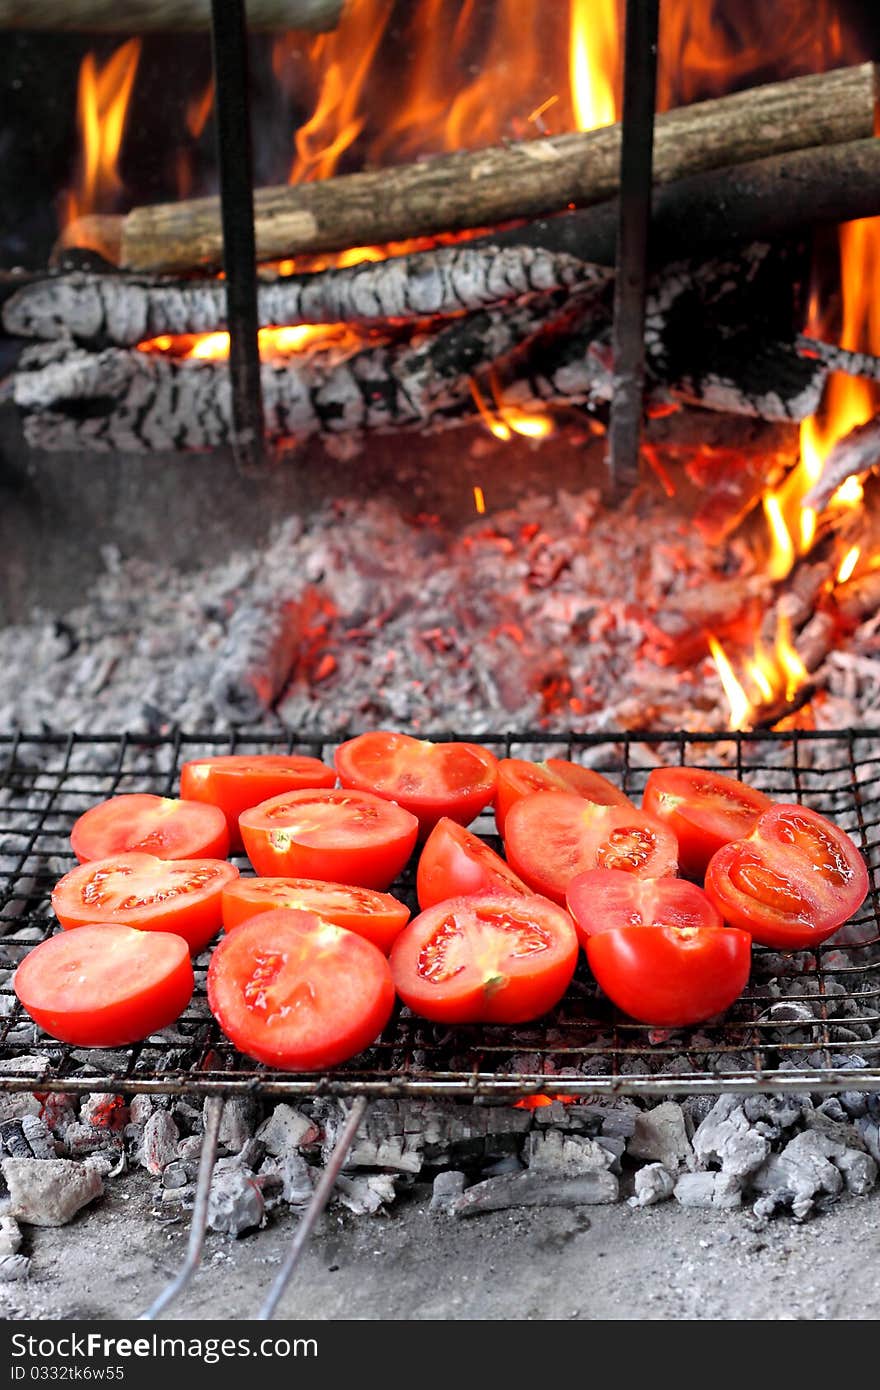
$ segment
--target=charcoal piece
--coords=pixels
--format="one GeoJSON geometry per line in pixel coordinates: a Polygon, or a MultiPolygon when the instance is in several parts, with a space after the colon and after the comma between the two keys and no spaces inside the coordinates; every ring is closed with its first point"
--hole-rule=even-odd
{"type": "Polygon", "coordinates": [[[627,1151],[630,1156],[638,1159],[658,1162],[673,1173],[692,1164],[693,1151],[688,1137],[684,1114],[680,1105],[673,1101],[666,1101],[641,1113],[636,1118],[633,1133],[627,1144],[627,1151]]]}
{"type": "Polygon", "coordinates": [[[639,1207],[657,1204],[672,1197],[676,1182],[675,1178],[661,1162],[652,1162],[644,1165],[636,1171],[634,1181],[634,1196],[631,1200],[631,1204],[639,1207]]]}
{"type": "Polygon", "coordinates": [[[742,1178],[755,1171],[766,1159],[770,1148],[769,1141],[753,1128],[746,1117],[740,1097],[731,1095],[721,1096],[695,1132],[693,1138],[693,1149],[698,1162],[705,1165],[711,1162],[719,1162],[723,1172],[737,1178],[742,1178]]]}
{"type": "Polygon", "coordinates": [[[207,1221],[210,1229],[237,1237],[246,1231],[260,1225],[263,1219],[265,1206],[259,1182],[251,1171],[238,1166],[223,1168],[218,1167],[213,1174],[210,1190],[207,1221]]]}
{"type": "Polygon", "coordinates": [[[319,1137],[317,1126],[306,1116],[288,1103],[279,1103],[255,1133],[265,1146],[268,1153],[276,1157],[291,1153],[315,1143],[319,1137]]]}
{"type": "Polygon", "coordinates": [[[465,1174],[459,1170],[450,1169],[438,1173],[434,1180],[429,1208],[432,1213],[439,1213],[448,1214],[452,1210],[455,1201],[465,1190],[465,1174]]]}
{"type": "Polygon", "coordinates": [[[19,1254],[0,1255],[0,1281],[9,1282],[24,1280],[28,1277],[30,1268],[30,1258],[19,1254]]]}
{"type": "Polygon", "coordinates": [[[224,1103],[218,1133],[218,1145],[221,1151],[238,1155],[251,1138],[255,1129],[257,1113],[257,1101],[251,1096],[231,1096],[224,1103]]]}
{"type": "Polygon", "coordinates": [[[172,1117],[167,1110],[155,1110],[145,1124],[140,1161],[147,1171],[155,1176],[160,1175],[165,1167],[176,1158],[179,1139],[179,1133],[172,1117]]]}
{"type": "Polygon", "coordinates": [[[537,1206],[555,1206],[572,1207],[612,1203],[617,1201],[619,1193],[617,1178],[605,1169],[596,1169],[571,1177],[552,1176],[528,1171],[513,1175],[491,1178],[467,1189],[454,1202],[451,1213],[460,1217],[474,1216],[488,1211],[537,1206]]]}
{"type": "Polygon", "coordinates": [[[280,1185],[280,1197],[291,1206],[305,1206],[310,1200],[320,1172],[309,1165],[300,1153],[289,1150],[278,1156],[266,1158],[259,1169],[260,1176],[271,1177],[277,1180],[280,1185]]]}
{"type": "Polygon", "coordinates": [[[21,1232],[15,1219],[10,1216],[1,1216],[0,1221],[0,1256],[16,1255],[20,1249],[22,1241],[21,1232]]]}
{"type": "Polygon", "coordinates": [[[396,1190],[393,1178],[389,1174],[375,1173],[365,1177],[353,1177],[341,1176],[337,1181],[333,1200],[349,1209],[356,1215],[376,1214],[382,1207],[392,1204],[396,1197],[396,1190]]]}
{"type": "Polygon", "coordinates": [[[2,1171],[10,1193],[10,1214],[19,1221],[38,1226],[58,1226],[66,1224],[79,1210],[102,1194],[103,1184],[100,1174],[87,1162],[81,1163],[66,1159],[6,1158],[2,1164],[2,1171]]]}
{"type": "Polygon", "coordinates": [[[696,1172],[682,1174],[674,1184],[674,1197],[681,1206],[702,1209],[715,1208],[726,1209],[740,1207],[742,1200],[741,1180],[733,1174],[720,1172],[696,1172]]]}
{"type": "Polygon", "coordinates": [[[530,1133],[526,1150],[529,1171],[536,1174],[573,1177],[590,1172],[610,1170],[616,1156],[597,1141],[583,1135],[566,1135],[553,1129],[530,1133]]]}

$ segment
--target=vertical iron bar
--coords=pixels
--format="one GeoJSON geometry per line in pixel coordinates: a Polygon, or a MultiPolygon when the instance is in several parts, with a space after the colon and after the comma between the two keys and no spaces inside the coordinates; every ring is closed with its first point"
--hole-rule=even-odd
{"type": "Polygon", "coordinates": [[[625,45],[619,212],[613,332],[614,389],[611,412],[609,461],[612,489],[618,495],[634,486],[638,477],[644,382],[644,334],[647,273],[647,249],[651,204],[659,0],[627,0],[625,45]]]}
{"type": "Polygon", "coordinates": [[[258,339],[256,256],[254,220],[245,0],[212,0],[212,46],[216,96],[216,130],[220,181],[228,328],[230,336],[229,363],[234,454],[240,469],[247,473],[258,471],[265,458],[263,443],[263,410],[258,339]]]}

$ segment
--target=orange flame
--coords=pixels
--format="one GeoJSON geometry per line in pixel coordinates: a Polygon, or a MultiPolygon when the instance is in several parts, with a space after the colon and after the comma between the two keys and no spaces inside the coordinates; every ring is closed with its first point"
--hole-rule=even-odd
{"type": "Polygon", "coordinates": [[[618,107],[615,95],[615,86],[620,60],[619,28],[616,0],[571,0],[569,63],[570,84],[576,129],[586,131],[613,123],[617,118],[618,107]]]}
{"type": "Polygon", "coordinates": [[[711,634],[707,634],[707,642],[729,706],[729,727],[734,730],[750,728],[760,710],[783,702],[792,703],[809,679],[809,673],[792,641],[790,619],[780,608],[777,613],[777,631],[772,655],[767,652],[757,635],[752,657],[744,662],[744,680],[738,676],[722,644],[711,634]]]}
{"type": "Polygon", "coordinates": [[[141,51],[140,39],[132,39],[120,46],[103,65],[99,65],[93,52],[88,53],[80,67],[77,100],[77,124],[81,140],[80,163],[76,186],[64,196],[63,218],[64,224],[94,211],[113,211],[123,187],[118,172],[118,159],[124,133],[129,103],[141,51]]]}
{"type": "MultiPolygon", "coordinates": [[[[355,329],[346,324],[328,325],[298,325],[282,327],[268,327],[258,330],[259,352],[262,360],[282,359],[307,351],[330,347],[357,347],[362,342],[355,329]]],[[[229,334],[223,331],[196,335],[162,335],[138,344],[138,351],[169,356],[179,360],[199,360],[222,361],[229,357],[229,334]]]]}

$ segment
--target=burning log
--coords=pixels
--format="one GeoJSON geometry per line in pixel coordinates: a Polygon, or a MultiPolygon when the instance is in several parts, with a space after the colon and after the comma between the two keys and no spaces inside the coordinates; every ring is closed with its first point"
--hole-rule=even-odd
{"type": "MultiPolygon", "coordinates": [[[[112,0],[0,0],[0,29],[53,30],[135,34],[154,31],[203,31],[210,28],[210,0],[128,0],[123,7],[112,0]]],[[[288,29],[325,32],[335,29],[341,16],[345,0],[249,0],[247,12],[248,29],[284,30],[288,29]]]]}
{"type": "MultiPolygon", "coordinates": [[[[486,308],[530,294],[605,285],[611,273],[565,253],[559,254],[528,246],[479,247],[464,244],[324,272],[283,277],[258,287],[259,325],[371,323],[445,316],[486,308]]],[[[26,285],[15,293],[3,308],[3,326],[9,334],[49,340],[66,337],[93,347],[130,346],[166,334],[201,334],[226,328],[226,289],[220,281],[177,282],[79,272],[26,285]]]]}
{"type": "Polygon", "coordinates": [[[857,576],[836,588],[835,599],[838,610],[849,621],[857,625],[880,610],[880,569],[875,569],[857,576]]]}
{"type": "MultiPolygon", "coordinates": [[[[543,216],[574,204],[583,208],[614,196],[618,190],[620,126],[427,159],[412,165],[354,174],[315,183],[258,189],[255,196],[255,226],[258,258],[271,260],[306,251],[334,250],[543,216]]],[[[875,65],[868,64],[760,87],[660,114],[655,126],[654,179],[659,186],[705,171],[808,147],[866,139],[874,133],[875,65]]],[[[89,245],[102,244],[109,260],[133,270],[168,271],[220,266],[222,255],[219,199],[207,198],[138,208],[123,217],[91,220],[89,245]]],[[[76,240],[75,226],[66,240],[76,240]]]]}
{"type": "MultiPolygon", "coordinates": [[[[833,447],[824,461],[820,478],[803,500],[803,506],[821,511],[830,500],[841,484],[851,477],[863,475],[880,463],[880,415],[855,428],[833,447]]],[[[854,357],[862,358],[864,354],[853,354],[854,357]]]]}

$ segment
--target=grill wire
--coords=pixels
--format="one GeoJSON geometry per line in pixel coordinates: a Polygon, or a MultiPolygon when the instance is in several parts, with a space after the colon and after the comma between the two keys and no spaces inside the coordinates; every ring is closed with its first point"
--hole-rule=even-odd
{"type": "MultiPolygon", "coordinates": [[[[332,761],[333,742],[284,734],[0,736],[0,1088],[76,1092],[161,1092],[182,1095],[249,1093],[276,1097],[312,1095],[508,1099],[539,1092],[547,1095],[713,1093],[720,1091],[880,1089],[880,906],[875,879],[880,862],[880,735],[855,730],[842,733],[551,735],[541,731],[483,737],[498,756],[573,758],[606,774],[638,803],[650,768],[663,762],[711,768],[737,776],[782,800],[799,801],[831,817],[852,835],[872,869],[872,890],[862,909],[831,941],[807,951],[780,954],[756,948],[752,977],[744,995],[718,1023],[670,1032],[643,1027],[625,1018],[600,995],[582,962],[564,1000],[551,1015],[526,1027],[442,1027],[423,1022],[399,1006],[381,1040],[350,1063],[319,1076],[274,1072],[242,1056],[221,1034],[207,1007],[204,979],[210,952],[197,957],[195,995],[177,1026],[138,1045],[113,1050],[73,1048],[48,1038],[25,1016],[12,991],[12,972],[33,944],[58,930],[48,899],[56,879],[75,864],[68,837],[74,819],[91,805],[114,794],[139,790],[175,795],[182,761],[214,753],[305,752],[332,761]]],[[[413,866],[391,890],[416,907],[413,866]]],[[[498,849],[491,816],[483,815],[473,828],[498,849]]]]}

